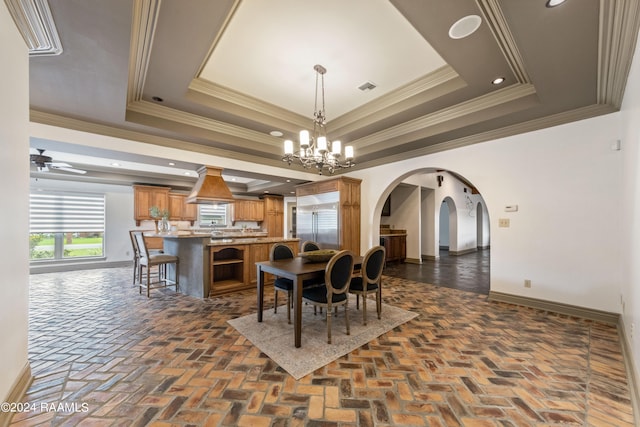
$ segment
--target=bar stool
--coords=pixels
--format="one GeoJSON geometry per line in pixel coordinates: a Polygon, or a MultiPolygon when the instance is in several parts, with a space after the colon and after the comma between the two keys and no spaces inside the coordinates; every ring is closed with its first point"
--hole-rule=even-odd
{"type": "Polygon", "coordinates": [[[162,253],[154,254],[150,254],[147,249],[142,231],[135,231],[133,232],[139,251],[139,286],[140,295],[142,292],[142,288],[146,286],[147,297],[150,297],[150,290],[162,287],[175,286],[175,290],[178,291],[179,265],[179,257],[162,253]],[[175,280],[170,280],[167,276],[167,265],[175,265],[175,280]],[[158,281],[151,283],[151,267],[158,266],[158,281]],[[142,272],[146,267],[146,284],[142,283],[142,272]]]}

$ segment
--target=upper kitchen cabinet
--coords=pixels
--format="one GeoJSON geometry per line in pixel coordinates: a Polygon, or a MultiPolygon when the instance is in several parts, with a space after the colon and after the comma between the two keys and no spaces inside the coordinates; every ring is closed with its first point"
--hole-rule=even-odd
{"type": "Polygon", "coordinates": [[[264,212],[266,224],[266,230],[268,234],[268,237],[284,237],[284,199],[282,196],[270,195],[263,196],[264,206],[264,212]]]}
{"type": "Polygon", "coordinates": [[[161,211],[169,208],[169,194],[170,188],[166,187],[139,185],[134,185],[134,220],[136,221],[136,225],[139,226],[141,221],[146,220],[154,220],[150,214],[150,208],[153,206],[157,206],[161,211]]]}
{"type": "Polygon", "coordinates": [[[186,203],[187,194],[172,193],[168,193],[169,211],[169,219],[174,220],[189,221],[192,225],[197,219],[197,204],[192,204],[186,203]]]}
{"type": "Polygon", "coordinates": [[[232,206],[232,222],[241,221],[248,221],[263,222],[265,214],[264,203],[262,200],[250,200],[236,199],[232,206]]]}
{"type": "MultiPolygon", "coordinates": [[[[339,204],[338,215],[338,247],[342,250],[351,250],[355,255],[360,255],[360,238],[361,228],[360,224],[361,202],[360,194],[361,180],[347,177],[337,177],[332,179],[304,184],[297,187],[296,192],[297,197],[301,197],[334,192],[338,193],[337,199],[339,204]]],[[[318,223],[318,227],[323,226],[318,223]]]]}

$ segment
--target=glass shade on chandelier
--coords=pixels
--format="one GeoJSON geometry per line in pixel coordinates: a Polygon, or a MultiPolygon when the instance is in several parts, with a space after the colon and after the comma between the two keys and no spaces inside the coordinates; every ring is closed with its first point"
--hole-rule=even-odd
{"type": "Polygon", "coordinates": [[[319,170],[320,175],[326,169],[331,174],[338,169],[353,167],[354,151],[352,146],[346,146],[344,153],[344,160],[342,160],[342,145],[340,140],[328,141],[326,134],[326,122],[324,96],[324,76],[326,69],[320,65],[315,65],[314,69],[316,72],[316,87],[313,126],[312,132],[305,130],[300,131],[299,140],[299,149],[295,152],[293,140],[284,140],[284,152],[283,161],[287,161],[290,166],[293,161],[298,161],[306,168],[314,167],[319,170]],[[318,110],[318,84],[320,80],[321,86],[321,108],[318,110]]]}

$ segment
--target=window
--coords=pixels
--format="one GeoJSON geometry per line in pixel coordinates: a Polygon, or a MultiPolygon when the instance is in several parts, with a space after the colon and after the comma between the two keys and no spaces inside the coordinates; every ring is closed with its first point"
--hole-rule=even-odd
{"type": "Polygon", "coordinates": [[[76,193],[42,193],[30,194],[30,260],[58,260],[75,258],[104,257],[105,201],[104,195],[92,195],[76,193]]]}
{"type": "Polygon", "coordinates": [[[198,223],[200,227],[226,227],[228,223],[228,204],[200,204],[198,207],[198,223]]]}

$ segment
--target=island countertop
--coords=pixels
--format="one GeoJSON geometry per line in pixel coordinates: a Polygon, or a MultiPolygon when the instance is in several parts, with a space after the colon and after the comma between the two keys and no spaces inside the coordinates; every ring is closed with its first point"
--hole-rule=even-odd
{"type": "Polygon", "coordinates": [[[254,238],[238,238],[212,239],[208,245],[209,246],[216,246],[239,245],[249,245],[253,244],[260,243],[298,242],[300,239],[288,239],[284,238],[268,237],[256,237],[254,238]]]}
{"type": "Polygon", "coordinates": [[[144,235],[162,238],[164,253],[179,257],[179,292],[199,298],[205,298],[254,288],[257,279],[255,263],[268,260],[271,246],[275,243],[282,242],[291,248],[295,253],[298,249],[300,239],[275,238],[271,237],[235,238],[212,239],[210,234],[187,231],[168,233],[149,233],[144,235]]]}

